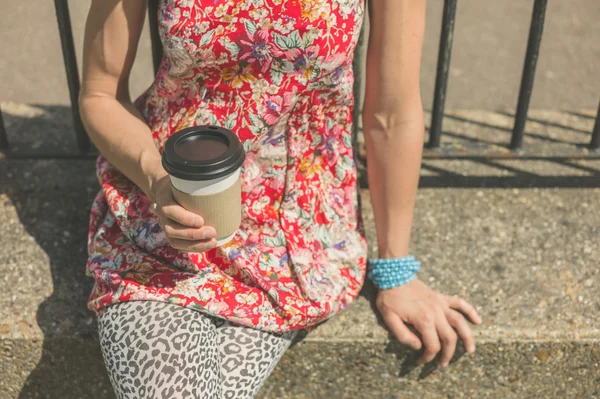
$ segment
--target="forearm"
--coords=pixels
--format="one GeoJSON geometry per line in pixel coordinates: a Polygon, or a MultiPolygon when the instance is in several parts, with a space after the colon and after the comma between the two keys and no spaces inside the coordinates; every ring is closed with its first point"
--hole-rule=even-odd
{"type": "Polygon", "coordinates": [[[384,126],[372,112],[365,115],[364,119],[365,141],[367,152],[367,171],[369,188],[376,226],[379,257],[402,257],[408,255],[416,193],[418,185],[423,145],[423,116],[421,112],[414,111],[410,118],[398,125],[389,127],[384,126]]]}
{"type": "Polygon", "coordinates": [[[424,122],[419,83],[421,49],[424,31],[425,2],[421,0],[372,0],[370,4],[371,28],[367,58],[365,99],[363,109],[363,124],[367,154],[367,166],[368,180],[376,226],[379,256],[387,258],[408,256],[416,193],[418,185],[424,138],[424,122]]]}
{"type": "Polygon", "coordinates": [[[80,99],[81,114],[84,125],[91,139],[103,156],[143,191],[154,202],[154,197],[152,187],[155,181],[166,175],[160,161],[160,154],[153,141],[151,132],[139,111],[128,101],[120,101],[111,96],[88,93],[83,92],[80,99]]]}

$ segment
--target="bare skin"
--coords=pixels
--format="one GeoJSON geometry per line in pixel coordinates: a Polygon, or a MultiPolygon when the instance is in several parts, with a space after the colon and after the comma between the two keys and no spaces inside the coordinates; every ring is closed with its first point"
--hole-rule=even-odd
{"type": "Polygon", "coordinates": [[[177,204],[172,194],[167,174],[162,167],[160,155],[153,141],[151,132],[140,113],[132,103],[128,89],[129,77],[145,16],[146,0],[93,0],[87,21],[84,42],[82,87],[79,100],[82,118],[89,136],[101,153],[117,168],[131,180],[155,203],[161,226],[165,232],[171,246],[184,251],[202,252],[215,247],[216,243],[214,227],[205,226],[201,216],[188,211],[177,204]]]}
{"type": "MultiPolygon", "coordinates": [[[[425,21],[425,0],[371,0],[369,6],[371,28],[367,57],[366,90],[363,112],[363,122],[367,152],[369,189],[376,223],[379,258],[403,257],[409,255],[409,246],[424,138],[424,118],[420,93],[420,63],[425,21]]],[[[458,335],[462,339],[468,353],[475,350],[474,338],[465,315],[474,323],[480,324],[481,320],[475,308],[462,298],[446,295],[432,289],[417,278],[405,285],[378,291],[376,305],[389,329],[399,341],[416,349],[426,348],[417,361],[421,364],[432,361],[441,350],[440,363],[445,368],[456,350],[458,335]],[[420,333],[420,338],[407,327],[408,322],[420,333]]]]}
{"type": "MultiPolygon", "coordinates": [[[[367,87],[363,115],[369,169],[368,176],[377,229],[377,237],[380,257],[407,256],[423,146],[423,113],[419,88],[420,59],[425,17],[425,0],[373,0],[370,6],[371,32],[367,61],[367,87]]],[[[84,45],[82,86],[80,96],[81,115],[88,134],[101,153],[144,192],[155,205],[161,224],[172,246],[183,251],[201,252],[213,248],[216,244],[214,228],[205,225],[201,217],[180,207],[173,198],[168,177],[161,165],[160,158],[149,128],[131,100],[128,87],[129,76],[137,48],[146,9],[146,0],[93,0],[86,25],[84,45]]],[[[417,279],[405,285],[378,292],[377,306],[389,328],[399,341],[416,349],[426,347],[420,362],[429,362],[441,351],[441,364],[447,364],[455,351],[458,332],[468,350],[474,350],[474,341],[464,313],[475,323],[482,323],[476,310],[463,299],[439,293],[417,279]],[[412,333],[404,323],[410,323],[420,332],[421,338],[412,333]]]]}

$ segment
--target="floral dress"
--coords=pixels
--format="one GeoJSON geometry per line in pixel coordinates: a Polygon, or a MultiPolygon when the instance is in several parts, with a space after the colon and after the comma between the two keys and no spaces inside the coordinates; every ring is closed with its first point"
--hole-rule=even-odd
{"type": "Polygon", "coordinates": [[[247,153],[242,169],[242,223],[231,242],[203,253],[188,253],[172,248],[158,223],[156,211],[146,195],[101,155],[96,162],[101,189],[93,203],[88,241],[89,258],[85,272],[96,280],[87,305],[95,312],[118,302],[145,300],[169,302],[266,331],[310,330],[348,306],[359,293],[365,277],[367,248],[358,201],[356,172],[352,144],[353,77],[352,60],[364,13],[362,0],[161,0],[157,16],[165,55],[152,86],[135,102],[150,127],[156,147],[161,151],[168,136],[188,126],[211,124],[227,127],[238,135],[247,153]]]}

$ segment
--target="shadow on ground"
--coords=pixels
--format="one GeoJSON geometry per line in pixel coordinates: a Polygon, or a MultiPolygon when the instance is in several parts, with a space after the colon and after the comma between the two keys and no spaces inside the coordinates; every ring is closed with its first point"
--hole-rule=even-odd
{"type": "Polygon", "coordinates": [[[37,321],[44,337],[41,359],[29,376],[18,398],[53,397],[80,398],[91,392],[102,393],[94,388],[107,387],[108,381],[103,366],[98,345],[90,346],[91,337],[96,337],[94,314],[87,309],[86,303],[93,281],[84,274],[86,259],[86,242],[90,205],[97,190],[93,161],[77,162],[72,161],[64,162],[20,160],[1,160],[0,165],[3,177],[1,192],[7,195],[17,211],[19,219],[27,233],[48,256],[53,289],[53,293],[42,302],[37,310],[37,321]]]}

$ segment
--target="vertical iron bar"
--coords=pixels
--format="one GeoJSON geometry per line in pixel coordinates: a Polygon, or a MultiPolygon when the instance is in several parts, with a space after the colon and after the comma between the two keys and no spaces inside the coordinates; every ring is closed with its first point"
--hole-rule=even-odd
{"type": "Polygon", "coordinates": [[[158,21],[158,0],[149,0],[148,3],[148,13],[150,30],[152,49],[153,64],[155,75],[158,71],[163,55],[163,50],[159,32],[158,21]]]}
{"type": "Polygon", "coordinates": [[[438,57],[434,98],[429,140],[427,147],[432,148],[439,148],[442,131],[442,125],[446,95],[453,39],[457,1],[455,0],[445,0],[444,5],[438,57]]]}
{"type": "Polygon", "coordinates": [[[7,134],[4,123],[1,108],[0,106],[0,151],[7,151],[9,148],[9,144],[7,134]]]}
{"type": "Polygon", "coordinates": [[[90,150],[90,140],[86,133],[80,118],[78,100],[80,85],[71,24],[67,0],[55,0],[55,9],[60,35],[63,56],[69,89],[72,113],[77,142],[79,150],[84,153],[90,150]]]}
{"type": "Polygon", "coordinates": [[[520,149],[522,145],[525,125],[526,123],[529,105],[533,87],[536,67],[543,30],[547,0],[535,0],[532,15],[526,54],[524,62],[523,72],[517,107],[514,126],[511,139],[510,148],[514,150],[520,149]]]}
{"type": "Polygon", "coordinates": [[[592,139],[590,144],[590,148],[593,150],[599,150],[600,148],[600,104],[599,106],[594,127],[592,134],[592,139]]]}

